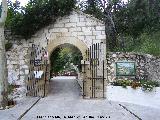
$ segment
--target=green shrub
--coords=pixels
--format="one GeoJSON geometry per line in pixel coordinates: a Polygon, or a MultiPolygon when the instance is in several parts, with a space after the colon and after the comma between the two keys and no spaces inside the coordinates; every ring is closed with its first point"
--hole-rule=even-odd
{"type": "Polygon", "coordinates": [[[13,45],[12,43],[8,42],[5,44],[5,50],[7,51],[11,49],[13,45]]]}
{"type": "MultiPolygon", "coordinates": [[[[159,41],[160,43],[160,35],[157,35],[157,33],[153,33],[155,34],[149,35],[144,33],[144,34],[141,35],[140,38],[139,38],[142,44],[141,43],[139,51],[136,50],[138,49],[135,49],[135,51],[145,53],[150,54],[157,56],[159,56],[160,54],[160,46],[159,48],[160,44],[159,41]]],[[[160,34],[159,32],[158,34],[160,34]]]]}
{"type": "Polygon", "coordinates": [[[150,34],[146,33],[144,33],[139,36],[136,37],[138,38],[134,38],[131,36],[126,36],[124,37],[118,36],[119,45],[120,46],[113,51],[131,52],[135,52],[154,55],[155,56],[160,56],[160,31],[157,32],[151,33],[150,34]]]}
{"type": "Polygon", "coordinates": [[[11,94],[13,91],[15,87],[13,86],[15,85],[9,84],[8,87],[8,94],[11,94]]]}
{"type": "Polygon", "coordinates": [[[121,86],[125,88],[128,86],[130,86],[134,89],[136,89],[138,87],[142,87],[144,91],[147,90],[152,91],[154,87],[159,87],[160,85],[158,81],[144,80],[137,81],[131,80],[118,80],[116,81],[111,83],[111,85],[116,86],[121,86]]]}
{"type": "Polygon", "coordinates": [[[130,86],[132,82],[132,80],[118,80],[116,81],[111,83],[112,85],[117,86],[121,86],[125,88],[128,86],[130,86]]]}
{"type": "Polygon", "coordinates": [[[141,82],[141,87],[143,88],[144,92],[145,90],[152,91],[154,87],[159,87],[160,85],[158,81],[153,81],[149,80],[145,81],[147,80],[144,81],[144,80],[139,81],[141,82]]]}

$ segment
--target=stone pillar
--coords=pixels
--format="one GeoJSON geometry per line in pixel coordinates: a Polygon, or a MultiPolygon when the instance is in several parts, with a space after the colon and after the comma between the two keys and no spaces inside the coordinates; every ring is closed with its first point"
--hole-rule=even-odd
{"type": "Polygon", "coordinates": [[[5,48],[5,44],[4,29],[5,21],[7,17],[7,11],[8,9],[7,4],[7,0],[2,0],[2,5],[1,9],[2,8],[0,20],[0,108],[5,107],[7,102],[7,74],[6,61],[5,48]]]}
{"type": "Polygon", "coordinates": [[[8,88],[7,83],[7,72],[6,61],[5,48],[4,33],[4,28],[0,28],[0,40],[1,38],[0,43],[0,108],[4,108],[6,106],[7,102],[7,95],[8,97],[7,92],[7,86],[8,88]]]}

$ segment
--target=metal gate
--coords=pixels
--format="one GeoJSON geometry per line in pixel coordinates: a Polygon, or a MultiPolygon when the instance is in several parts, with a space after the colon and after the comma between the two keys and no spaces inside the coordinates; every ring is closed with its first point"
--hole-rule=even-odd
{"type": "Polygon", "coordinates": [[[103,49],[103,43],[95,43],[97,44],[93,44],[87,51],[86,49],[86,58],[82,61],[81,62],[82,67],[83,81],[83,98],[105,98],[105,92],[106,90],[105,86],[106,82],[105,77],[105,51],[103,49]]]}
{"type": "Polygon", "coordinates": [[[39,48],[41,47],[34,45],[36,44],[32,44],[32,47],[30,49],[31,53],[30,54],[30,63],[28,79],[26,82],[27,94],[25,95],[30,96],[34,96],[43,97],[47,95],[48,94],[49,80],[50,74],[48,61],[47,54],[46,50],[43,48],[39,48]]]}

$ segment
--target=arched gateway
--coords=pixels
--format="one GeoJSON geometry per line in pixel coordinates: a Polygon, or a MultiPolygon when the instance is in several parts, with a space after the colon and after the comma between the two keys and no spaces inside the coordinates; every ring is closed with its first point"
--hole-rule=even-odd
{"type": "MultiPolygon", "coordinates": [[[[83,57],[85,57],[85,53],[88,48],[86,44],[85,43],[74,36],[67,36],[65,37],[61,36],[61,37],[56,38],[52,40],[53,39],[49,40],[52,42],[49,42],[48,46],[47,44],[47,50],[50,58],[51,53],[60,45],[67,44],[67,43],[72,45],[78,48],[81,52],[83,57]]],[[[69,33],[61,33],[64,34],[68,34],[69,35],[69,33]]]]}
{"type": "Polygon", "coordinates": [[[43,97],[47,95],[48,91],[48,86],[50,77],[49,74],[49,57],[54,50],[60,45],[66,44],[70,44],[76,47],[81,51],[83,58],[81,62],[82,66],[82,71],[79,75],[79,84],[81,85],[83,98],[105,98],[105,88],[106,68],[105,64],[106,50],[106,43],[105,26],[103,22],[89,15],[83,13],[79,11],[73,11],[69,16],[65,16],[59,19],[54,23],[46,27],[39,31],[26,43],[26,40],[23,44],[20,49],[24,49],[24,45],[26,51],[21,50],[20,52],[19,58],[24,58],[20,60],[17,60],[16,64],[17,64],[24,69],[19,68],[20,72],[13,72],[15,71],[13,67],[12,62],[8,62],[8,66],[10,67],[9,71],[9,75],[14,74],[18,74],[19,78],[15,77],[13,78],[9,77],[9,81],[12,81],[14,78],[14,81],[24,81],[25,84],[21,85],[27,88],[26,94],[32,96],[41,96],[43,97]],[[24,56],[29,56],[27,58],[24,56]],[[23,70],[23,72],[20,71],[23,70]]]}

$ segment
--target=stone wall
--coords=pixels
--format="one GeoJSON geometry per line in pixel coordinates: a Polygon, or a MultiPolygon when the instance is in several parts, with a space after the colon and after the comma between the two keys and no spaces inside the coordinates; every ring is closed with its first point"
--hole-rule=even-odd
{"type": "MultiPolygon", "coordinates": [[[[116,75],[115,62],[122,61],[131,61],[136,62],[136,76],[135,78],[129,77],[122,77],[122,79],[143,79],[160,81],[160,59],[159,57],[155,57],[151,55],[147,54],[128,53],[116,52],[111,52],[107,54],[108,58],[107,59],[107,68],[108,73],[107,77],[110,82],[111,82],[117,79],[116,75]]],[[[15,97],[19,97],[25,95],[26,90],[25,85],[25,80],[27,79],[28,69],[28,64],[29,60],[28,58],[28,54],[30,43],[23,41],[23,44],[16,45],[18,44],[16,43],[11,50],[7,52],[7,57],[8,75],[8,79],[10,84],[14,84],[22,86],[16,90],[13,96],[15,97]]]]}
{"type": "Polygon", "coordinates": [[[111,82],[117,79],[136,79],[138,80],[142,79],[151,80],[160,81],[160,57],[155,57],[151,55],[147,54],[128,53],[116,52],[111,52],[109,53],[108,54],[107,62],[108,80],[111,82]],[[122,77],[116,77],[116,68],[115,63],[119,61],[132,61],[136,63],[136,74],[135,78],[133,77],[128,76],[122,77]]]}
{"type": "MultiPolygon", "coordinates": [[[[67,37],[76,38],[80,40],[88,47],[92,45],[94,43],[98,43],[105,42],[106,37],[105,32],[105,26],[103,22],[82,12],[78,11],[73,11],[69,16],[65,16],[58,19],[57,20],[55,23],[48,26],[43,29],[42,29],[35,34],[31,39],[32,42],[33,40],[35,44],[38,44],[43,47],[47,47],[47,43],[54,42],[57,38],[61,37],[65,39],[67,37]]],[[[76,40],[75,41],[76,43],[76,40]]],[[[78,42],[77,43],[78,45],[78,42]]]]}
{"type": "Polygon", "coordinates": [[[24,96],[26,92],[25,84],[25,80],[28,78],[29,68],[29,57],[28,55],[29,51],[29,47],[30,45],[25,40],[21,40],[21,43],[20,41],[18,42],[13,43],[12,49],[10,49],[10,50],[6,52],[7,62],[8,76],[8,80],[9,84],[17,85],[20,87],[15,89],[13,94],[14,98],[22,96],[24,96]]]}
{"type": "Polygon", "coordinates": [[[146,58],[146,62],[145,67],[146,71],[147,69],[148,79],[153,80],[155,80],[160,81],[160,57],[154,57],[150,55],[147,55],[146,58]]]}
{"type": "MultiPolygon", "coordinates": [[[[40,30],[31,38],[26,41],[25,40],[21,40],[14,38],[16,42],[13,42],[13,46],[11,50],[7,52],[7,60],[8,76],[8,80],[10,84],[20,85],[20,88],[17,88],[13,96],[24,95],[26,90],[25,86],[25,82],[28,78],[29,68],[29,57],[30,51],[29,47],[31,47],[33,43],[34,44],[39,46],[40,48],[44,48],[49,54],[50,55],[53,50],[60,45],[67,43],[71,44],[78,48],[82,53],[83,56],[85,54],[85,50],[92,45],[92,44],[97,43],[105,44],[106,39],[105,30],[105,26],[103,22],[91,16],[79,11],[73,11],[70,15],[59,18],[55,23],[53,23],[46,27],[40,30]]],[[[104,46],[102,51],[105,51],[105,45],[102,46],[104,46]]],[[[105,54],[103,54],[104,58],[105,54]]]]}
{"type": "MultiPolygon", "coordinates": [[[[41,49],[42,47],[47,50],[47,49],[49,45],[50,52],[52,52],[52,50],[59,45],[67,43],[71,44],[75,46],[79,49],[86,49],[92,45],[94,43],[104,43],[106,38],[105,31],[105,26],[103,22],[91,16],[79,11],[73,11],[69,16],[65,16],[60,18],[54,23],[40,30],[30,39],[26,41],[24,40],[15,40],[15,42],[13,42],[13,46],[11,50],[7,52],[8,75],[8,79],[9,83],[13,83],[17,82],[15,83],[19,85],[25,84],[21,81],[23,81],[27,78],[24,77],[28,74],[28,65],[29,59],[27,55],[30,54],[29,47],[33,46],[31,45],[33,44],[38,45],[41,49]]],[[[105,44],[104,46],[102,51],[105,51],[105,44]]]]}
{"type": "MultiPolygon", "coordinates": [[[[21,87],[16,89],[16,90],[13,96],[21,96],[25,95],[26,90],[25,85],[25,79],[26,81],[28,76],[29,70],[29,57],[30,51],[29,47],[33,44],[37,45],[42,48],[46,49],[49,53],[50,54],[54,49],[60,45],[67,43],[71,44],[78,48],[82,53],[83,54],[85,54],[85,50],[95,43],[99,43],[103,44],[102,52],[105,54],[102,54],[101,58],[106,56],[105,53],[106,49],[105,48],[106,37],[105,32],[105,26],[103,22],[95,18],[85,14],[79,11],[73,11],[69,16],[65,16],[60,18],[54,23],[40,30],[30,39],[26,41],[24,40],[20,40],[15,41],[11,50],[7,52],[7,60],[8,76],[8,80],[10,84],[20,85],[21,87]]],[[[113,81],[117,79],[115,69],[115,62],[120,61],[132,61],[136,62],[136,77],[134,78],[130,77],[126,77],[122,79],[142,79],[155,80],[160,81],[160,58],[151,56],[152,55],[145,55],[133,53],[123,53],[117,52],[115,53],[109,53],[107,59],[107,63],[108,73],[107,77],[109,81],[113,81]]]]}

